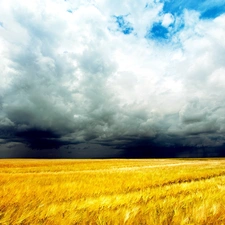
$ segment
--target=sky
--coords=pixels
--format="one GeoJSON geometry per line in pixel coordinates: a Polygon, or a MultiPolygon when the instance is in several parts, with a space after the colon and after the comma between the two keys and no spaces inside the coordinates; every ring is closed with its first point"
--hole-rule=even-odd
{"type": "Polygon", "coordinates": [[[137,0],[130,1],[108,0],[23,0],[0,0],[0,151],[0,157],[32,157],[105,158],[123,157],[127,158],[146,157],[160,157],[225,156],[225,5],[224,0],[137,0]]]}

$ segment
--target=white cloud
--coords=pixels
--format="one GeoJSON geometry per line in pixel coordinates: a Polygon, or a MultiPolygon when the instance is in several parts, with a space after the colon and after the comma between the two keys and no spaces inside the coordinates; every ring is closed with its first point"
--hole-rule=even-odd
{"type": "Polygon", "coordinates": [[[224,78],[225,38],[224,15],[212,20],[202,21],[196,11],[186,11],[179,18],[175,18],[169,13],[162,15],[163,3],[148,1],[143,1],[131,4],[127,1],[54,1],[48,0],[23,2],[15,0],[8,1],[4,0],[0,12],[0,20],[5,25],[0,27],[0,62],[1,76],[0,85],[1,127],[14,126],[15,132],[32,128],[50,130],[60,134],[61,140],[74,141],[81,141],[90,140],[94,141],[123,138],[133,136],[154,138],[158,135],[172,134],[199,135],[199,143],[203,140],[201,134],[224,132],[224,126],[218,122],[222,115],[222,111],[213,111],[217,106],[224,109],[225,105],[221,100],[225,98],[223,89],[224,78]],[[167,27],[184,17],[184,28],[175,32],[171,44],[160,43],[144,37],[153,24],[162,18],[162,25],[167,27]],[[132,26],[134,30],[130,35],[126,35],[116,29],[118,25],[111,17],[115,15],[123,15],[132,26]],[[193,99],[198,99],[193,107],[193,99]],[[5,121],[11,121],[9,126],[5,121]]]}
{"type": "Polygon", "coordinates": [[[174,18],[172,14],[168,13],[167,13],[165,14],[164,14],[162,22],[162,24],[164,27],[168,27],[170,25],[174,22],[174,18]]]}

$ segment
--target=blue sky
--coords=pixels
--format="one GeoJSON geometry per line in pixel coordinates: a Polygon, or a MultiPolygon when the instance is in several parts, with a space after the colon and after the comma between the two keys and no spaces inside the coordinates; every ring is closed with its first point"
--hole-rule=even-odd
{"type": "Polygon", "coordinates": [[[164,14],[165,13],[171,13],[175,15],[180,15],[182,14],[184,10],[194,10],[200,13],[200,18],[205,19],[212,19],[217,17],[225,12],[225,6],[223,1],[219,0],[214,1],[212,0],[198,0],[200,1],[186,0],[188,1],[183,0],[179,1],[172,0],[168,1],[165,1],[163,9],[164,14]]]}
{"type": "Polygon", "coordinates": [[[27,152],[31,149],[44,149],[48,151],[56,149],[67,154],[68,150],[74,156],[89,155],[94,147],[94,156],[121,154],[129,149],[168,148],[210,148],[221,149],[225,144],[225,101],[225,2],[220,0],[183,1],[155,0],[126,1],[94,0],[87,1],[37,0],[22,2],[18,0],[2,0],[0,11],[0,69],[1,73],[0,88],[0,155],[12,155],[16,152],[27,152]]]}
{"type": "Polygon", "coordinates": [[[133,29],[132,25],[130,25],[132,24],[126,21],[126,16],[114,16],[116,20],[116,22],[118,26],[118,31],[121,31],[123,34],[128,35],[132,33],[133,29]]]}
{"type": "MultiPolygon", "coordinates": [[[[220,1],[202,0],[198,1],[190,0],[177,1],[173,0],[169,0],[160,2],[163,4],[162,10],[160,12],[161,16],[170,14],[173,20],[169,26],[163,24],[163,20],[154,22],[148,31],[147,29],[146,38],[158,39],[161,41],[171,39],[174,34],[184,28],[184,21],[182,21],[182,17],[185,11],[194,11],[199,14],[199,18],[202,20],[207,20],[214,19],[219,16],[225,12],[225,5],[223,1],[219,0],[220,1]],[[175,27],[174,24],[177,19],[181,21],[179,27],[175,27]]],[[[126,20],[127,15],[116,15],[115,18],[120,31],[126,35],[131,34],[134,30],[131,23],[126,20]]],[[[147,2],[146,4],[146,10],[151,7],[147,2]]]]}

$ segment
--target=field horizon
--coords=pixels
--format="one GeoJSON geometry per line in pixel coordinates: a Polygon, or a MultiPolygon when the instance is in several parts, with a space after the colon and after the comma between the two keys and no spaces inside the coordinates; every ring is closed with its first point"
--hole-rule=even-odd
{"type": "Polygon", "coordinates": [[[225,224],[225,158],[187,158],[165,159],[27,159],[17,158],[15,159],[0,159],[0,183],[1,187],[0,198],[0,225],[15,224],[130,224],[225,224]]]}

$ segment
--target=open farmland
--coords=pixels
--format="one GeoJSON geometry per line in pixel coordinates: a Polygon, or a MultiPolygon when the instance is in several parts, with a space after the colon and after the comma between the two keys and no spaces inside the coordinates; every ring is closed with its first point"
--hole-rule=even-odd
{"type": "Polygon", "coordinates": [[[9,160],[1,159],[0,164],[0,224],[68,224],[153,224],[157,225],[164,224],[225,224],[225,159],[174,159],[108,160],[49,160],[13,159],[9,160]]]}

